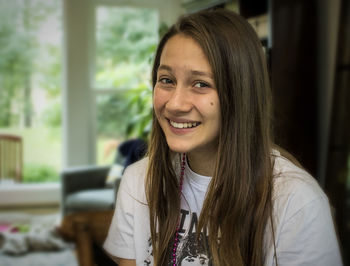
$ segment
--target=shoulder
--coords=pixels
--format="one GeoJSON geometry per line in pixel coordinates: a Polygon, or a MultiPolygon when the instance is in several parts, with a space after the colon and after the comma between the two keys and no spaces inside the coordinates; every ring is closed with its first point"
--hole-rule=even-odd
{"type": "MultiPolygon", "coordinates": [[[[316,180],[306,171],[297,166],[287,159],[280,155],[275,155],[273,187],[273,199],[274,226],[279,264],[289,264],[292,260],[297,265],[341,265],[339,250],[333,222],[332,215],[328,199],[316,180]]],[[[270,260],[273,257],[270,251],[270,260]]]]}
{"type": "Polygon", "coordinates": [[[135,198],[139,198],[141,196],[140,200],[144,198],[145,190],[145,181],[148,165],[148,157],[146,157],[128,166],[125,170],[123,174],[120,186],[120,190],[127,193],[128,194],[135,198]]]}
{"type": "Polygon", "coordinates": [[[273,175],[274,175],[273,182],[273,200],[276,211],[278,211],[279,215],[284,215],[284,219],[289,219],[300,211],[312,208],[316,206],[320,207],[329,208],[328,198],[318,183],[316,179],[307,172],[294,164],[289,160],[280,155],[276,155],[275,159],[273,175]]]}
{"type": "Polygon", "coordinates": [[[123,176],[123,178],[126,177],[130,178],[130,176],[140,176],[145,175],[147,170],[148,164],[148,157],[146,157],[128,166],[125,170],[123,176]]]}
{"type": "Polygon", "coordinates": [[[273,173],[274,195],[275,197],[288,196],[297,196],[306,201],[306,202],[314,200],[316,198],[327,198],[327,197],[318,183],[316,179],[312,176],[305,170],[295,165],[294,163],[280,155],[276,155],[275,158],[273,173]]]}

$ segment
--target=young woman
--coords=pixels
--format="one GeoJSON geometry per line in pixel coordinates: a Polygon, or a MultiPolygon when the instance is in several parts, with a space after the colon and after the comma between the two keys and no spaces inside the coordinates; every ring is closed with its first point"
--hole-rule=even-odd
{"type": "Polygon", "coordinates": [[[272,143],[270,128],[271,107],[269,82],[264,53],[255,32],[245,20],[235,13],[225,10],[200,12],[182,17],[165,35],[160,42],[156,53],[152,76],[154,88],[153,97],[154,109],[152,133],[147,157],[126,169],[119,191],[115,213],[104,248],[120,265],[247,265],[251,266],[268,265],[342,265],[328,200],[316,182],[309,174],[286,158],[272,143]]]}

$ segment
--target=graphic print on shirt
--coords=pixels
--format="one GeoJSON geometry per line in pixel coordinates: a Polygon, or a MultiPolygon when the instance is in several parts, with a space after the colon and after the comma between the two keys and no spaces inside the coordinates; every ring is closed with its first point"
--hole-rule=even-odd
{"type": "MultiPolygon", "coordinates": [[[[181,217],[179,229],[179,243],[177,249],[177,255],[176,257],[177,265],[208,265],[208,266],[212,265],[208,252],[209,248],[208,243],[208,238],[205,230],[200,233],[199,242],[197,242],[197,236],[196,232],[198,224],[198,218],[197,213],[190,213],[189,211],[181,209],[181,217]]],[[[153,265],[153,256],[151,240],[149,238],[148,243],[149,248],[147,253],[148,255],[144,262],[145,266],[153,265]]],[[[173,265],[172,256],[172,252],[169,257],[168,265],[171,266],[173,265]]],[[[172,245],[170,248],[173,249],[172,245]]]]}

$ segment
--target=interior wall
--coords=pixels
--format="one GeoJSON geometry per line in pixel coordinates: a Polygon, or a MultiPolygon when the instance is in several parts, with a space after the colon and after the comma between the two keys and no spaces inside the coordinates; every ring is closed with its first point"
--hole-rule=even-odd
{"type": "Polygon", "coordinates": [[[329,139],[330,133],[330,128],[334,87],[335,68],[336,60],[338,33],[340,6],[341,0],[319,0],[318,3],[318,64],[317,62],[318,82],[317,86],[319,90],[318,99],[318,117],[317,126],[319,134],[319,139],[318,144],[319,148],[318,159],[318,167],[317,171],[321,185],[325,186],[326,167],[327,163],[329,139]]]}
{"type": "Polygon", "coordinates": [[[273,94],[274,106],[274,123],[275,139],[278,144],[292,153],[305,167],[310,172],[316,177],[317,169],[318,140],[317,123],[317,97],[318,93],[317,82],[317,33],[317,5],[316,0],[305,1],[301,0],[271,0],[270,12],[272,21],[271,28],[272,33],[271,62],[271,82],[273,94]]]}
{"type": "Polygon", "coordinates": [[[344,265],[350,265],[350,200],[350,106],[350,36],[350,2],[346,0],[342,0],[341,3],[339,18],[339,26],[337,30],[338,35],[337,50],[337,54],[335,66],[333,97],[330,127],[327,160],[327,168],[325,182],[325,189],[332,205],[334,208],[334,216],[339,232],[339,237],[343,253],[344,265]]]}
{"type": "Polygon", "coordinates": [[[297,0],[265,0],[258,4],[256,0],[240,1],[240,11],[242,15],[249,18],[253,15],[267,14],[268,22],[268,56],[271,72],[274,97],[275,117],[274,121],[276,142],[293,153],[320,182],[324,187],[325,171],[330,125],[330,119],[332,103],[334,72],[336,51],[340,0],[301,1],[297,0]]]}

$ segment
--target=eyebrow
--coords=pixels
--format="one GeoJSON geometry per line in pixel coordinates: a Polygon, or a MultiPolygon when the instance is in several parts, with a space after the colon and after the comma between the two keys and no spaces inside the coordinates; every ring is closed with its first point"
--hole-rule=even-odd
{"type": "MultiPolygon", "coordinates": [[[[210,78],[213,79],[213,74],[211,73],[206,72],[202,71],[194,70],[192,70],[190,71],[192,75],[201,76],[205,76],[210,78]]],[[[170,66],[166,65],[160,65],[158,69],[159,70],[164,70],[172,72],[173,70],[170,66]]]]}
{"type": "Polygon", "coordinates": [[[158,70],[163,70],[172,71],[172,68],[170,66],[166,65],[160,65],[158,68],[158,70]]]}
{"type": "Polygon", "coordinates": [[[201,76],[206,76],[212,79],[213,79],[213,74],[206,72],[193,70],[190,72],[194,75],[201,76]]]}

